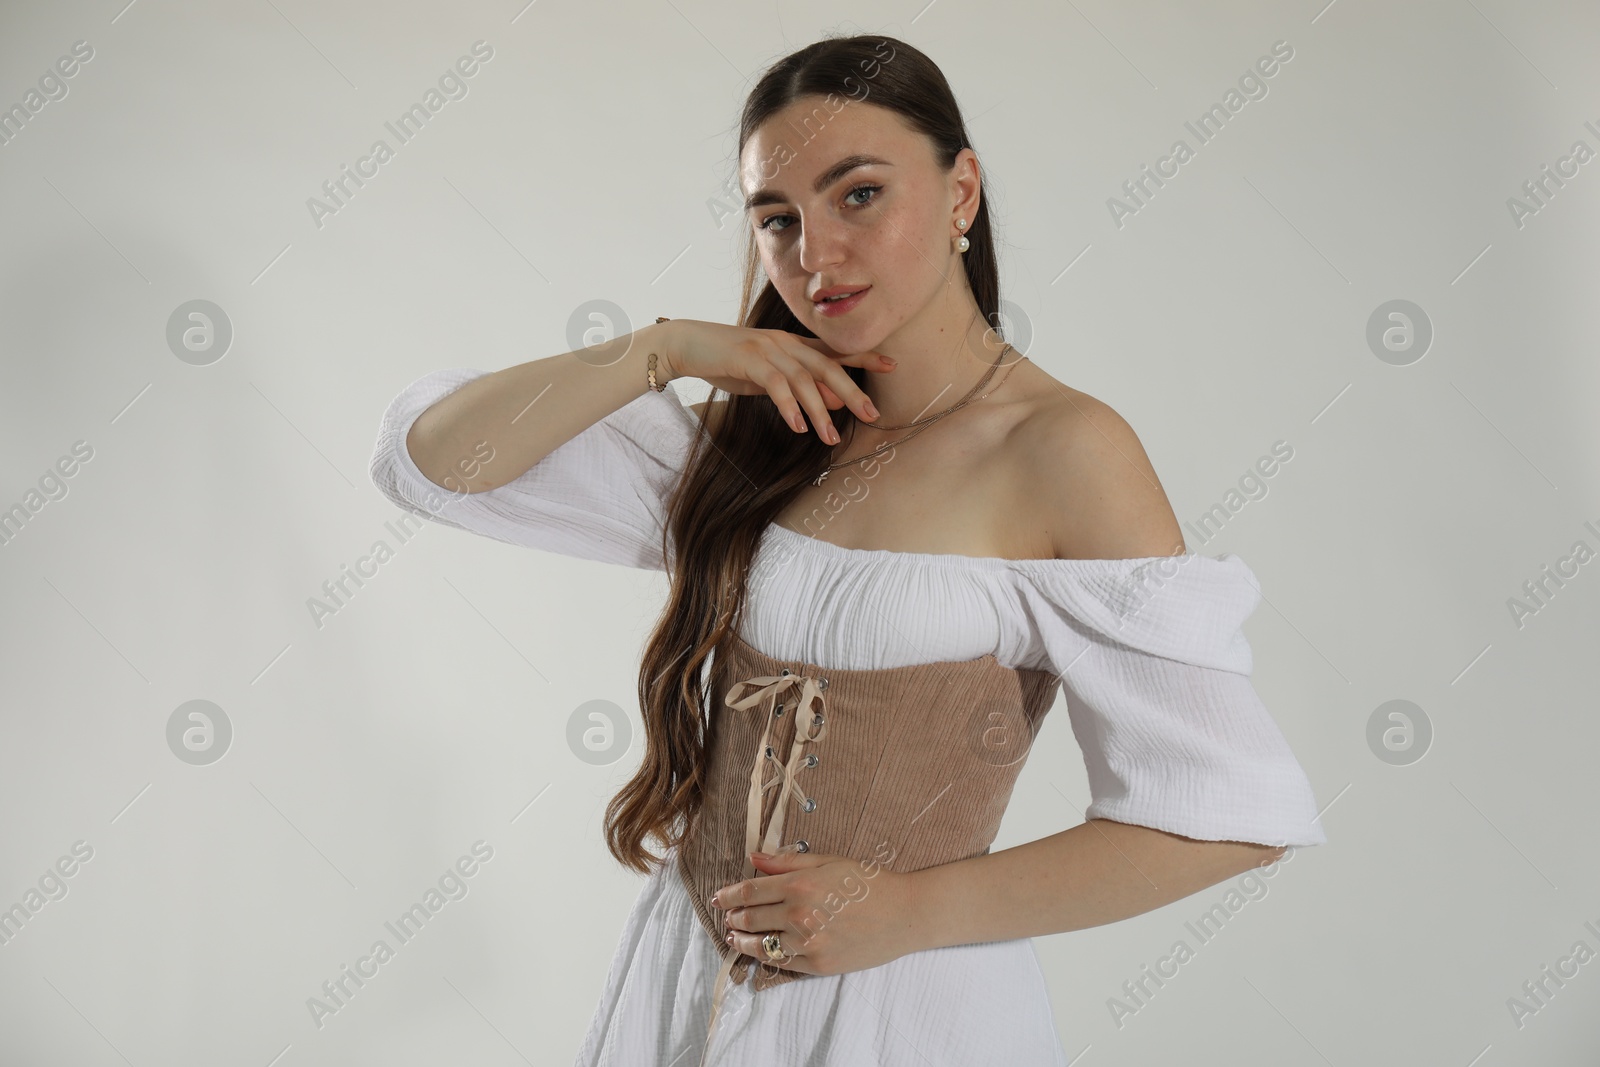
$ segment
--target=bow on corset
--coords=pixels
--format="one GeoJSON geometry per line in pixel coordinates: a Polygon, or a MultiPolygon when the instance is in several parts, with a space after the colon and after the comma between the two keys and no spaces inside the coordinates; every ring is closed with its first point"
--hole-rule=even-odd
{"type": "MultiPolygon", "coordinates": [[[[740,712],[753,707],[770,707],[749,778],[744,849],[741,879],[750,878],[755,872],[751,852],[774,853],[781,837],[786,814],[786,798],[791,795],[803,803],[811,803],[795,781],[800,751],[805,743],[821,740],[826,735],[825,702],[821,692],[827,687],[827,679],[798,675],[785,668],[779,675],[757,676],[736,682],[725,694],[725,706],[740,712]],[[795,729],[788,757],[780,763],[771,748],[773,723],[785,713],[778,698],[797,686],[800,694],[794,705],[795,729]],[[763,839],[760,822],[765,792],[776,785],[781,788],[773,814],[763,839]],[[768,760],[779,763],[778,774],[763,782],[764,763],[768,760]]],[[[746,957],[731,949],[724,958],[715,983],[711,1016],[705,1046],[708,1050],[733,965],[746,957]]],[[[816,755],[807,755],[802,766],[816,766],[816,755]]],[[[802,841],[800,851],[807,850],[802,841]]]]}

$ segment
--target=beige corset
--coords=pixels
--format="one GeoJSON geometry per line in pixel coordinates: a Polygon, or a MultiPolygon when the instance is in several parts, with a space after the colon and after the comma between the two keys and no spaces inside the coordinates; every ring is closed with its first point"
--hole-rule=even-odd
{"type": "Polygon", "coordinates": [[[1030,746],[1061,682],[1051,671],[1005,667],[994,656],[880,669],[831,670],[800,662],[773,659],[732,635],[712,661],[711,692],[725,699],[712,710],[704,803],[678,851],[678,867],[697,914],[723,961],[713,1000],[713,1025],[730,973],[741,984],[755,962],[754,991],[810,975],[740,954],[725,942],[721,911],[709,902],[720,887],[758,875],[748,853],[785,848],[843,856],[905,873],[988,853],[1030,746]]]}

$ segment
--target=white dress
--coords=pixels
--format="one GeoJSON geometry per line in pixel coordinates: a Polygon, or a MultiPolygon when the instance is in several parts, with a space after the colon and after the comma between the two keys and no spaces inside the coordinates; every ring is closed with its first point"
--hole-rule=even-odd
{"type": "MultiPolygon", "coordinates": [[[[742,639],[769,656],[843,669],[871,669],[994,656],[1005,666],[1047,669],[1061,676],[1072,730],[1083,754],[1092,797],[1085,816],[1143,825],[1198,839],[1304,846],[1326,843],[1309,781],[1249,680],[1253,657],[1240,627],[1260,600],[1254,573],[1235,555],[1186,555],[1116,560],[1022,560],[842,548],[774,523],[766,533],[752,571],[742,639]]],[[[719,956],[698,919],[668,851],[667,864],[649,875],[628,917],[576,1067],[718,1063],[837,1067],[866,1063],[909,1067],[986,1062],[1022,1067],[1067,1064],[1031,938],[923,950],[864,971],[802,978],[751,994],[749,982],[729,986],[712,1049],[703,1049],[719,956]]],[[[592,560],[660,570],[664,499],[696,430],[696,418],[672,389],[648,392],[587,429],[516,480],[492,491],[454,497],[421,475],[403,445],[411,424],[432,403],[485,371],[437,370],[406,386],[383,414],[369,473],[394,504],[438,522],[511,543],[592,560]]]]}

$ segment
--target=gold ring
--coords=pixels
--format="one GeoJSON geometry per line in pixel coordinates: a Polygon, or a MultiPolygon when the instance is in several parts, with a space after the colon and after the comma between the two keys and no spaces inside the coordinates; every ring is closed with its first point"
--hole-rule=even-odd
{"type": "Polygon", "coordinates": [[[779,933],[769,933],[762,938],[762,945],[768,958],[773,961],[781,961],[786,957],[782,949],[779,933]]]}

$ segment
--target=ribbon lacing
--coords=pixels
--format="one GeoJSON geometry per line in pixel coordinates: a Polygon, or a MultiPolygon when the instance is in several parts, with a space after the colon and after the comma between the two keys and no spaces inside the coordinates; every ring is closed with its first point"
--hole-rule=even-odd
{"type": "MultiPolygon", "coordinates": [[[[739,712],[757,706],[770,707],[750,775],[741,881],[756,874],[750,854],[757,850],[771,855],[779,845],[786,814],[786,798],[792,794],[800,803],[815,805],[794,780],[798,771],[817,764],[815,754],[799,759],[803,745],[824,739],[827,728],[823,692],[829,680],[796,674],[785,668],[777,675],[756,676],[736,682],[725,695],[726,706],[739,712]],[[779,697],[797,687],[800,693],[794,705],[795,731],[787,759],[778,761],[770,744],[774,722],[785,713],[779,697]],[[763,838],[760,824],[765,792],[776,785],[780,785],[778,801],[763,838]],[[763,782],[764,763],[768,760],[779,763],[777,775],[763,782]],[[742,689],[750,690],[736,698],[742,689]]],[[[736,964],[752,958],[730,949],[724,958],[715,983],[712,1008],[705,1049],[709,1048],[727,985],[736,964]]],[[[740,968],[739,982],[746,980],[747,964],[740,968]]],[[[804,842],[799,843],[801,852],[808,850],[804,842]]]]}

